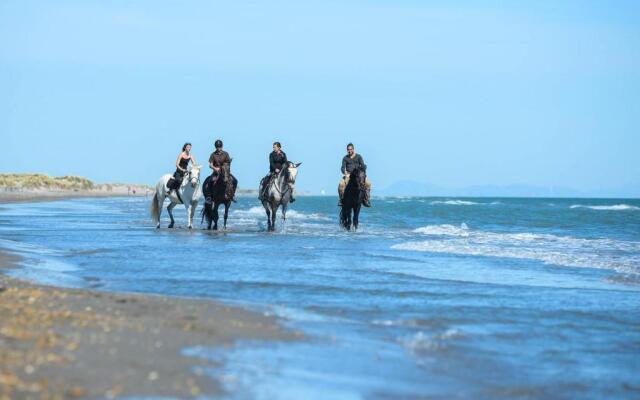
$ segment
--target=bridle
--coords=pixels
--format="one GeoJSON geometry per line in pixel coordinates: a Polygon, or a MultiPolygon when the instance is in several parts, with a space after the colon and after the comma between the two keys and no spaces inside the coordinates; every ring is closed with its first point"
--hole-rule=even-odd
{"type": "Polygon", "coordinates": [[[285,168],[287,169],[284,168],[279,172],[275,179],[273,183],[275,190],[279,193],[280,197],[282,197],[291,190],[291,188],[290,184],[295,184],[295,180],[292,180],[288,179],[289,173],[288,174],[288,169],[289,167],[285,168]],[[283,190],[281,190],[277,182],[277,179],[283,174],[285,174],[285,178],[286,188],[283,190]]]}
{"type": "MultiPolygon", "coordinates": [[[[191,170],[189,170],[187,174],[188,176],[187,182],[190,183],[193,178],[192,177],[193,173],[193,169],[191,170]]],[[[199,172],[195,184],[193,184],[194,187],[198,185],[200,182],[200,175],[199,172]]]]}

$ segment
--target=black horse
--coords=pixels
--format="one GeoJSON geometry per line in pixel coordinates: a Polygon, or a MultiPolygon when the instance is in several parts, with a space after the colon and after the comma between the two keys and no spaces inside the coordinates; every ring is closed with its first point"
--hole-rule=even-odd
{"type": "Polygon", "coordinates": [[[366,176],[365,171],[359,168],[355,168],[350,175],[349,182],[346,186],[344,191],[340,216],[341,226],[347,230],[350,230],[352,225],[353,225],[354,230],[358,230],[359,216],[366,190],[365,184],[366,176]]]}
{"type": "Polygon", "coordinates": [[[230,164],[223,164],[218,175],[215,179],[213,174],[206,178],[203,184],[202,190],[205,198],[205,205],[203,211],[203,221],[206,216],[207,222],[207,229],[212,229],[212,222],[214,230],[218,230],[218,222],[219,216],[218,209],[221,204],[225,205],[224,216],[224,230],[227,226],[227,221],[230,205],[234,197],[237,186],[237,182],[230,172],[230,164]]]}

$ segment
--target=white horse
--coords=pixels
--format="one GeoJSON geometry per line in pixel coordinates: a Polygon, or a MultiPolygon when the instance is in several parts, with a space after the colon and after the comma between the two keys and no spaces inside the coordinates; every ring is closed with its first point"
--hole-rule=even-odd
{"type": "Polygon", "coordinates": [[[266,191],[265,196],[261,200],[267,216],[268,227],[268,231],[275,231],[275,226],[276,214],[280,205],[282,208],[282,214],[283,226],[286,221],[286,213],[291,197],[297,175],[297,169],[301,163],[295,164],[289,161],[287,166],[280,171],[271,181],[266,191]]]}
{"type": "Polygon", "coordinates": [[[167,174],[161,177],[157,184],[154,196],[151,203],[151,216],[158,229],[160,226],[160,218],[161,212],[165,198],[169,197],[170,203],[166,208],[172,221],[167,228],[173,228],[175,221],[171,210],[178,204],[184,204],[187,214],[188,228],[192,230],[192,222],[201,194],[199,189],[200,183],[200,171],[203,166],[192,166],[191,170],[186,173],[179,189],[171,191],[170,195],[168,194],[167,183],[172,176],[171,174],[167,174]]]}

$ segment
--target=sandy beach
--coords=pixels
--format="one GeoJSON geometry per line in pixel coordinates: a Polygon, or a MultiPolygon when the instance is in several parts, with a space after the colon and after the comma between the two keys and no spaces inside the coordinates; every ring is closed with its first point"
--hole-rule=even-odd
{"type": "MultiPolygon", "coordinates": [[[[213,302],[171,297],[105,293],[37,285],[0,274],[0,399],[27,398],[55,399],[70,398],[113,398],[132,395],[175,396],[183,398],[204,395],[210,396],[222,393],[221,382],[233,376],[219,376],[217,382],[205,376],[203,368],[214,366],[201,360],[185,357],[180,354],[181,349],[193,345],[216,346],[231,346],[237,339],[271,340],[291,340],[301,335],[282,330],[274,319],[255,313],[213,302]]],[[[0,272],[12,267],[20,259],[5,253],[0,253],[0,272]]]]}
{"type": "Polygon", "coordinates": [[[125,186],[116,186],[116,187],[96,189],[61,190],[53,189],[27,189],[13,190],[5,188],[0,188],[0,204],[4,203],[27,202],[36,202],[80,198],[112,197],[131,196],[145,197],[146,193],[145,188],[139,189],[134,192],[125,186]]]}

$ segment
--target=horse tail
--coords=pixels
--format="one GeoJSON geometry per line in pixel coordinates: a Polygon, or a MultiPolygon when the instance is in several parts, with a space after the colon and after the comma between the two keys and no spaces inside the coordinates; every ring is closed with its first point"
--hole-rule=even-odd
{"type": "MultiPolygon", "coordinates": [[[[201,224],[203,223],[205,216],[205,211],[208,205],[205,200],[205,204],[204,206],[201,210],[201,224]]],[[[208,217],[208,212],[207,215],[208,217]]]]}
{"type": "Polygon", "coordinates": [[[208,222],[213,219],[212,214],[212,210],[213,202],[212,204],[213,199],[207,198],[206,197],[204,206],[201,210],[201,224],[204,220],[206,216],[207,222],[208,222]]]}
{"type": "Polygon", "coordinates": [[[154,223],[158,224],[160,218],[158,204],[158,194],[157,189],[152,199],[150,210],[152,219],[154,223]]]}

